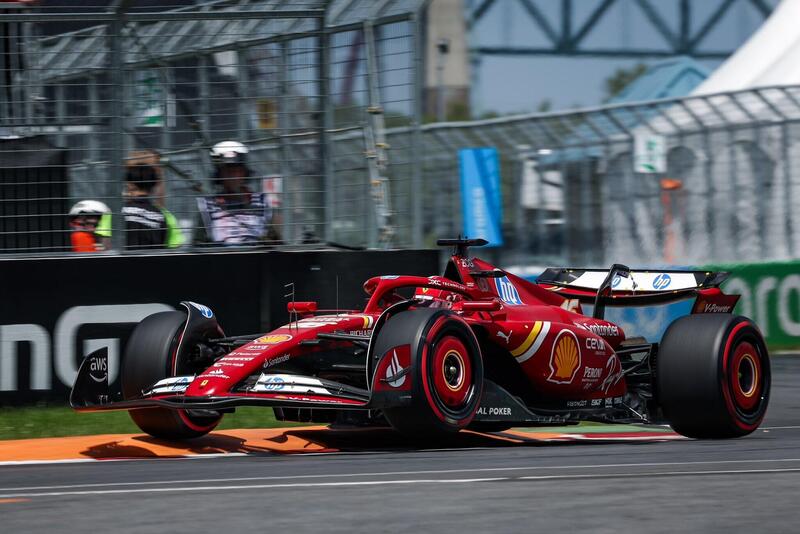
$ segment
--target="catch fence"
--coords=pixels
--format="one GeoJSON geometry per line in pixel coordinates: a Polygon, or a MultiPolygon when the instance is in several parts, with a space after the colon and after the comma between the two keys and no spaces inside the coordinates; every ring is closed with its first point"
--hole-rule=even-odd
{"type": "MultiPolygon", "coordinates": [[[[458,149],[485,145],[498,148],[501,165],[505,262],[520,264],[566,263],[583,266],[626,262],[635,265],[702,265],[710,261],[731,262],[792,258],[800,253],[800,87],[773,87],[729,93],[602,107],[572,112],[525,115],[470,122],[423,125],[424,232],[429,241],[435,236],[457,234],[462,227],[459,188],[458,149]]],[[[390,143],[413,134],[410,130],[389,131],[390,143]]]]}
{"type": "MultiPolygon", "coordinates": [[[[319,247],[331,242],[355,246],[410,246],[419,230],[411,214],[410,190],[415,176],[411,145],[386,146],[382,133],[385,126],[412,126],[420,123],[420,15],[425,0],[220,0],[204,3],[175,1],[158,4],[124,0],[107,12],[92,8],[49,9],[1,4],[2,47],[0,91],[0,253],[58,253],[76,250],[76,234],[89,234],[95,250],[180,249],[222,245],[264,245],[281,248],[319,247]],[[215,165],[209,153],[217,143],[230,140],[245,144],[248,176],[238,176],[237,165],[215,165]],[[80,217],[72,208],[82,200],[98,201],[109,208],[110,217],[84,213],[105,209],[94,202],[80,217]],[[338,136],[357,136],[358,143],[338,143],[338,136]]],[[[220,161],[241,160],[240,149],[222,151],[220,161]]]]}

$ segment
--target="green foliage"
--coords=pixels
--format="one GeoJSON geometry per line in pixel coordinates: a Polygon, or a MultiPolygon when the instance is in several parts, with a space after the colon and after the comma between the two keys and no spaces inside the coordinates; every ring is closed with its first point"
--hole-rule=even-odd
{"type": "MultiPolygon", "coordinates": [[[[8,407],[0,408],[0,440],[103,434],[142,434],[134,424],[126,411],[118,411],[99,413],[78,413],[68,407],[58,406],[37,406],[33,407],[8,407]]],[[[237,409],[235,413],[225,415],[218,429],[258,428],[290,427],[298,425],[275,420],[273,409],[248,407],[237,409]]]]}
{"type": "Polygon", "coordinates": [[[644,63],[639,63],[630,68],[618,68],[612,75],[605,79],[604,83],[605,95],[604,101],[606,102],[619,94],[631,83],[647,71],[647,67],[644,63]]]}

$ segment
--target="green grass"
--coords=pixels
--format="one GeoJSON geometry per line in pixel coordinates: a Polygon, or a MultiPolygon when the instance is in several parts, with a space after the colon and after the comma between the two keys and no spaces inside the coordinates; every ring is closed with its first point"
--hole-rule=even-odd
{"type": "MultiPolygon", "coordinates": [[[[78,413],[67,407],[59,406],[38,406],[34,407],[0,407],[0,440],[69,436],[124,433],[137,434],[141,432],[132,421],[126,411],[119,411],[100,413],[78,413]]],[[[298,426],[298,424],[276,421],[272,408],[262,408],[244,407],[238,408],[234,414],[225,414],[218,429],[248,428],[264,428],[298,426]]]]}

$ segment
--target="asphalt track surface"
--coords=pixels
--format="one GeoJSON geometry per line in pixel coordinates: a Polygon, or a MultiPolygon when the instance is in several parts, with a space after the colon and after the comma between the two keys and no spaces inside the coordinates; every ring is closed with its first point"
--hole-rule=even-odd
{"type": "Polygon", "coordinates": [[[398,443],[388,434],[381,434],[376,447],[362,442],[363,452],[125,461],[0,467],[0,532],[245,532],[534,532],[538,531],[639,532],[800,532],[800,357],[774,358],[771,406],[762,429],[747,438],[723,441],[658,441],[610,443],[548,443],[501,445],[474,437],[458,448],[416,449],[398,443]]]}

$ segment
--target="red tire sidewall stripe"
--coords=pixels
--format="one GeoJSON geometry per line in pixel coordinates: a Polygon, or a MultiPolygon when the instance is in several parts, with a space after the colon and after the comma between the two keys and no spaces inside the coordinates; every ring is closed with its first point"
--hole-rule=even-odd
{"type": "MultiPolygon", "coordinates": [[[[219,423],[219,419],[216,420],[209,425],[201,426],[192,421],[186,410],[175,410],[179,418],[187,427],[196,432],[207,432],[213,429],[219,423]]],[[[172,354],[170,366],[170,372],[171,376],[175,376],[177,373],[177,356],[185,331],[185,325],[178,339],[172,354]]]]}
{"type": "MultiPolygon", "coordinates": [[[[463,323],[466,328],[470,327],[461,320],[452,316],[442,316],[434,322],[423,341],[423,347],[421,357],[421,364],[422,386],[429,406],[437,418],[446,423],[452,424],[453,418],[447,418],[441,410],[437,406],[433,398],[431,386],[428,376],[428,354],[430,345],[430,340],[434,339],[437,333],[448,320],[455,320],[463,323]]],[[[471,413],[459,420],[455,420],[457,425],[460,425],[467,421],[471,420],[477,410],[479,403],[475,403],[475,406],[471,413]]],[[[472,344],[465,343],[465,347],[472,344]]]]}
{"type": "Polygon", "coordinates": [[[731,350],[731,346],[736,335],[739,331],[748,326],[748,322],[742,322],[734,327],[728,335],[723,355],[723,363],[722,390],[727,409],[732,416],[736,425],[743,430],[748,431],[753,431],[758,427],[761,421],[761,416],[754,424],[747,424],[739,418],[734,402],[728,389],[730,384],[728,373],[728,366],[731,350]]]}

